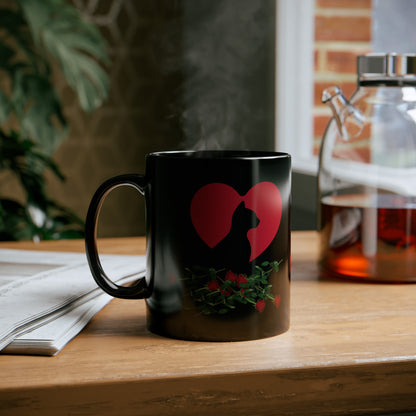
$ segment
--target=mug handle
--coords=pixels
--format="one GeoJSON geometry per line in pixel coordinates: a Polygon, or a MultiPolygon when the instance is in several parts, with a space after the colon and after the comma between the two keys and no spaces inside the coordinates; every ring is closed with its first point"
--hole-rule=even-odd
{"type": "Polygon", "coordinates": [[[106,274],[101,264],[98,252],[96,234],[98,217],[103,203],[106,196],[114,189],[121,186],[131,186],[138,190],[143,196],[145,193],[145,189],[147,185],[147,181],[143,175],[133,174],[126,174],[111,178],[104,182],[97,190],[93,196],[90,203],[86,219],[85,232],[85,246],[87,258],[92,275],[98,286],[111,296],[126,299],[139,299],[149,297],[150,291],[146,282],[145,277],[140,278],[133,286],[120,286],[114,283],[106,274]]]}

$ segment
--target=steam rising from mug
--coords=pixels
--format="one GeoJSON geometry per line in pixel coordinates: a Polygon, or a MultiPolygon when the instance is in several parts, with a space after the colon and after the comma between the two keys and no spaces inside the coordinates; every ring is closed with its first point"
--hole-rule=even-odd
{"type": "Polygon", "coordinates": [[[185,137],[184,147],[197,150],[208,149],[246,148],[258,145],[264,148],[273,144],[274,114],[274,2],[262,0],[214,0],[202,2],[193,0],[184,0],[184,24],[185,28],[183,36],[184,60],[184,80],[181,92],[183,103],[181,118],[185,137]],[[260,138],[261,143],[253,143],[253,137],[260,138]]]}

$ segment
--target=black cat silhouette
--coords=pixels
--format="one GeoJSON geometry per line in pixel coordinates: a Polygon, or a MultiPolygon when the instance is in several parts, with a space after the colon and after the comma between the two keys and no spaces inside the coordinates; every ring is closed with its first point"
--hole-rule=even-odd
{"type": "Polygon", "coordinates": [[[241,202],[233,214],[232,226],[228,235],[215,247],[211,249],[213,258],[216,258],[217,267],[226,267],[236,273],[245,273],[249,268],[249,261],[251,250],[250,244],[247,235],[248,230],[257,227],[259,220],[253,211],[245,207],[244,202],[241,202]]]}

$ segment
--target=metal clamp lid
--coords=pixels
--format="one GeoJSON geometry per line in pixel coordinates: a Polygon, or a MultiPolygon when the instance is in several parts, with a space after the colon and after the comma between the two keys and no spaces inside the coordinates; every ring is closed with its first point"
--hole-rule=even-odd
{"type": "Polygon", "coordinates": [[[410,75],[416,76],[416,54],[405,54],[407,55],[402,55],[402,74],[403,76],[410,75]]]}
{"type": "Polygon", "coordinates": [[[357,57],[357,73],[359,81],[371,80],[375,81],[379,80],[404,81],[408,79],[412,80],[416,78],[416,54],[376,53],[369,53],[371,54],[362,55],[357,57]]]}

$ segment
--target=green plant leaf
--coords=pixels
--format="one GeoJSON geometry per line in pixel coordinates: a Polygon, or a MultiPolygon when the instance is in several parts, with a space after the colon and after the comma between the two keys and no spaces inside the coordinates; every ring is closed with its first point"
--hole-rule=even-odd
{"type": "Polygon", "coordinates": [[[25,206],[13,200],[0,199],[0,239],[14,240],[40,238],[45,239],[67,238],[71,237],[83,238],[84,222],[69,210],[50,200],[47,196],[43,173],[45,169],[49,169],[59,178],[64,178],[56,165],[50,157],[37,151],[34,143],[28,139],[23,139],[14,131],[8,136],[0,129],[0,169],[7,169],[13,172],[21,183],[23,189],[26,193],[25,206]]]}
{"type": "Polygon", "coordinates": [[[2,124],[6,122],[9,116],[10,108],[9,100],[7,96],[0,89],[0,124],[2,124]]]}
{"type": "Polygon", "coordinates": [[[49,80],[40,75],[19,73],[20,79],[15,83],[16,87],[12,96],[12,102],[21,124],[22,134],[38,142],[43,151],[47,154],[52,154],[57,147],[67,135],[67,128],[66,121],[61,111],[60,103],[54,89],[49,80]]]}
{"type": "Polygon", "coordinates": [[[22,66],[35,68],[39,73],[49,69],[47,62],[39,54],[34,46],[33,40],[28,29],[27,23],[20,9],[13,10],[9,7],[0,10],[0,27],[4,35],[1,39],[1,46],[9,50],[6,61],[4,55],[0,64],[2,68],[6,69],[12,77],[15,70],[22,66]]]}
{"type": "Polygon", "coordinates": [[[63,179],[62,174],[50,156],[67,134],[67,127],[59,98],[54,88],[51,68],[54,60],[58,63],[68,83],[75,90],[82,109],[90,111],[98,107],[108,95],[108,76],[101,65],[109,63],[105,43],[96,26],[82,19],[80,13],[75,7],[63,0],[15,0],[0,9],[0,169],[9,171],[16,176],[26,195],[26,202],[22,205],[16,201],[0,199],[0,239],[56,238],[83,237],[84,222],[71,212],[48,198],[44,175],[45,169],[53,172],[58,178],[63,179]],[[35,219],[30,210],[42,214],[35,219]]]}
{"type": "Polygon", "coordinates": [[[56,58],[67,81],[77,94],[80,105],[86,111],[91,111],[101,105],[108,95],[109,82],[107,74],[97,62],[108,63],[105,43],[95,26],[82,20],[80,13],[74,8],[69,6],[62,0],[44,0],[40,2],[36,0],[18,0],[31,29],[35,42],[42,50],[56,58]]]}
{"type": "MultiPolygon", "coordinates": [[[[15,53],[13,49],[7,45],[3,43],[0,43],[0,68],[4,69],[10,72],[12,66],[11,62],[15,55],[15,53]]],[[[2,12],[1,10],[0,13],[2,12]]]]}
{"type": "Polygon", "coordinates": [[[17,202],[9,199],[2,198],[0,201],[0,240],[14,241],[31,238],[31,227],[27,225],[29,221],[24,206],[17,202]]]}
{"type": "MultiPolygon", "coordinates": [[[[28,38],[26,36],[26,32],[21,28],[25,26],[25,22],[21,12],[12,9],[8,7],[0,9],[0,27],[4,33],[8,35],[12,39],[19,44],[20,48],[21,47],[28,42],[28,38]]],[[[5,46],[4,40],[1,44],[5,46]]],[[[22,48],[26,50],[26,46],[22,48]]]]}

